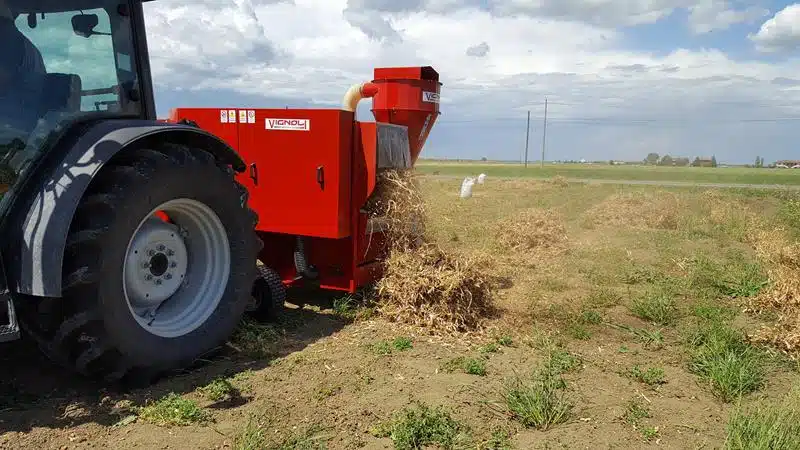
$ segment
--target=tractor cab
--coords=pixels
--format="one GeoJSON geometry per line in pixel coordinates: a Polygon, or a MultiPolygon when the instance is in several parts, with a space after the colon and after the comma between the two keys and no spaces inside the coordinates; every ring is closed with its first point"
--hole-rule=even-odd
{"type": "MultiPolygon", "coordinates": [[[[114,117],[143,118],[154,117],[149,76],[146,48],[141,15],[141,2],[113,0],[0,0],[0,151],[0,196],[12,188],[23,169],[47,151],[47,147],[59,140],[60,135],[77,123],[114,117]]],[[[7,205],[2,201],[0,212],[4,215],[7,205]]]]}
{"type": "MultiPolygon", "coordinates": [[[[67,135],[78,136],[83,126],[109,119],[155,119],[141,0],[0,0],[0,219],[3,229],[18,227],[9,223],[26,184],[35,184],[39,179],[33,166],[44,166],[45,155],[52,154],[58,159],[67,135]]],[[[11,301],[4,298],[0,300],[0,342],[16,337],[18,328],[11,301]]],[[[0,261],[0,294],[14,288],[7,285],[3,274],[7,268],[0,261]]],[[[4,256],[12,253],[6,248],[11,239],[6,232],[1,243],[4,256]]]]}

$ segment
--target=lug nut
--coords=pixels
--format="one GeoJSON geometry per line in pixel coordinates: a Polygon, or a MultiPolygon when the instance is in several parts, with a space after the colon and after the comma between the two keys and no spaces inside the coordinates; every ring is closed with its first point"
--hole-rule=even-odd
{"type": "Polygon", "coordinates": [[[155,282],[156,285],[160,285],[162,284],[162,280],[160,279],[156,279],[155,282]]]}
{"type": "Polygon", "coordinates": [[[158,251],[164,251],[166,247],[162,244],[159,244],[157,247],[158,251]]]}
{"type": "Polygon", "coordinates": [[[148,282],[149,281],[153,279],[153,276],[149,274],[148,275],[147,274],[145,278],[148,282]]]}
{"type": "Polygon", "coordinates": [[[155,251],[153,250],[148,250],[147,254],[149,255],[147,256],[151,256],[151,257],[155,255],[155,251]]]}
{"type": "Polygon", "coordinates": [[[175,253],[172,249],[168,249],[167,251],[167,255],[169,256],[173,256],[175,253]]]}
{"type": "Polygon", "coordinates": [[[173,262],[170,263],[170,267],[173,268],[177,267],[177,263],[173,261],[173,262]]]}
{"type": "Polygon", "coordinates": [[[172,279],[172,274],[170,273],[168,273],[163,277],[168,280],[172,279]]]}
{"type": "Polygon", "coordinates": [[[149,262],[146,262],[142,264],[142,268],[147,269],[151,267],[151,266],[149,262]]]}

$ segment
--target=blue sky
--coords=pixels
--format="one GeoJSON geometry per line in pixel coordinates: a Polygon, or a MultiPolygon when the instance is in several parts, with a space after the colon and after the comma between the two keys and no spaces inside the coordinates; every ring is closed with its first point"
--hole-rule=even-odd
{"type": "MultiPolygon", "coordinates": [[[[176,0],[161,0],[146,5],[159,112],[164,117],[175,106],[266,107],[338,107],[344,92],[353,83],[370,80],[373,66],[433,65],[442,77],[442,113],[422,155],[432,157],[519,160],[524,149],[527,111],[531,110],[530,159],[537,159],[541,153],[544,98],[550,99],[546,159],[641,159],[651,151],[679,156],[716,155],[721,162],[747,163],[759,155],[769,161],[800,156],[800,33],[800,4],[771,0],[368,0],[203,0],[191,8],[176,0]]],[[[371,119],[366,101],[359,108],[359,118],[371,119]]]]}

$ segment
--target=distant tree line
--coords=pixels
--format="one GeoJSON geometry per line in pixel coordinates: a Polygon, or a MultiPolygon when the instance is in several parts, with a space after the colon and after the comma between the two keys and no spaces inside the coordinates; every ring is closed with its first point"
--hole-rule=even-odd
{"type": "Polygon", "coordinates": [[[717,161],[715,156],[707,157],[695,157],[693,161],[686,157],[673,157],[668,154],[662,156],[654,152],[650,152],[643,161],[644,165],[667,166],[675,166],[684,167],[688,166],[699,167],[718,167],[717,161]]]}

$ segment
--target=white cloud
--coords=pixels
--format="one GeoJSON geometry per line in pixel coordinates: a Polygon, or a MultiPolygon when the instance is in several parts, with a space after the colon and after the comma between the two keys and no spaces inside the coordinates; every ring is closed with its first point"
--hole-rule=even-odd
{"type": "Polygon", "coordinates": [[[476,58],[485,57],[489,53],[490,47],[487,42],[484,41],[479,44],[473,46],[467,47],[466,52],[467,56],[478,57],[476,58]]]}
{"type": "Polygon", "coordinates": [[[784,8],[762,24],[758,32],[750,37],[760,50],[769,52],[776,51],[795,51],[800,49],[800,3],[795,3],[784,8]]]}
{"type": "Polygon", "coordinates": [[[526,14],[568,20],[575,20],[598,25],[611,27],[633,25],[650,24],[670,15],[676,8],[685,7],[695,2],[691,0],[490,0],[491,8],[495,13],[503,15],[526,14]]]}
{"type": "Polygon", "coordinates": [[[744,6],[738,9],[727,0],[700,0],[698,3],[689,7],[689,26],[693,33],[700,34],[707,33],[716,30],[723,30],[728,28],[732,25],[740,23],[752,23],[768,15],[770,11],[757,5],[744,6]]]}
{"type": "MultiPolygon", "coordinates": [[[[648,146],[674,146],[686,154],[710,153],[708,146],[721,141],[727,146],[716,153],[722,160],[755,149],[752,139],[767,139],[770,120],[800,114],[800,65],[796,61],[768,62],[734,60],[717,49],[696,50],[676,49],[666,54],[630,50],[623,33],[608,23],[640,23],[666,14],[682,2],[678,0],[627,1],[581,0],[595,5],[588,11],[604,11],[605,19],[559,19],[552,8],[557,3],[508,1],[503,15],[497,7],[493,13],[465,0],[419,0],[405,3],[382,0],[301,0],[268,4],[243,1],[206,1],[190,8],[175,0],[163,0],[146,4],[156,83],[161,90],[185,89],[187,102],[193,91],[226,90],[262,97],[285,97],[335,107],[350,84],[371,79],[374,66],[431,65],[442,75],[443,114],[434,131],[429,152],[482,157],[491,145],[500,157],[515,157],[525,130],[506,119],[524,118],[527,109],[540,116],[545,95],[551,102],[552,133],[548,131],[549,149],[568,155],[585,146],[598,149],[600,159],[636,157],[648,146]],[[482,43],[490,50],[482,57],[469,56],[466,48],[482,43]],[[345,12],[358,6],[368,15],[356,21],[345,12]],[[447,16],[422,10],[431,5],[439,10],[451,8],[447,16]],[[513,7],[540,6],[512,16],[513,7]],[[389,28],[396,39],[381,39],[389,28]],[[742,122],[761,118],[767,122],[742,122]]],[[[577,10],[578,0],[561,0],[562,7],[577,10]]],[[[731,19],[709,20],[718,28],[731,19]]]]}

